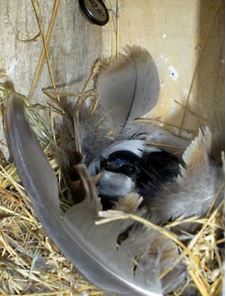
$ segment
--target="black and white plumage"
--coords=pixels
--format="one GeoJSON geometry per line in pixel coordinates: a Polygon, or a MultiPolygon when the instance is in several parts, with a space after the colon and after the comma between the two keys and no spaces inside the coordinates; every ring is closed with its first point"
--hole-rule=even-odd
{"type": "Polygon", "coordinates": [[[171,291],[187,276],[182,263],[160,282],[160,274],[169,268],[177,259],[179,255],[177,245],[172,241],[158,232],[135,226],[130,221],[124,221],[101,225],[95,225],[101,205],[105,208],[122,207],[127,211],[131,208],[139,215],[148,214],[152,222],[163,224],[173,218],[204,214],[212,201],[220,180],[220,170],[211,158],[212,140],[209,128],[204,128],[190,144],[154,126],[144,126],[131,120],[147,111],[156,104],[159,88],[158,73],[151,57],[146,50],[135,47],[129,50],[117,60],[104,63],[101,71],[96,80],[96,87],[100,96],[99,105],[94,115],[87,107],[83,106],[75,113],[63,106],[68,114],[63,123],[70,129],[63,129],[60,148],[59,161],[67,180],[71,178],[69,172],[74,170],[75,175],[69,186],[74,183],[79,184],[75,189],[71,187],[72,193],[77,201],[66,213],[61,213],[57,180],[26,118],[22,99],[15,92],[10,98],[7,109],[7,124],[9,144],[18,172],[31,200],[38,217],[47,233],[61,250],[87,279],[105,291],[119,295],[142,295],[151,296],[162,295],[171,291]],[[171,151],[166,151],[160,147],[165,144],[176,144],[179,149],[179,157],[171,151]],[[119,236],[129,229],[129,236],[118,244],[119,236]],[[74,147],[82,147],[83,157],[74,147]],[[159,143],[159,147],[154,146],[152,142],[159,143]],[[83,199],[78,195],[83,191],[83,199]],[[131,201],[135,206],[131,207],[131,201]]]}
{"type": "Polygon", "coordinates": [[[134,192],[138,193],[143,199],[143,204],[148,205],[151,197],[157,192],[158,192],[164,183],[171,180],[179,174],[179,161],[176,156],[154,146],[147,145],[144,140],[138,140],[132,139],[117,142],[104,149],[99,158],[90,163],[88,170],[91,176],[101,173],[102,175],[99,180],[97,187],[99,196],[101,197],[102,204],[105,204],[104,209],[110,208],[112,201],[112,205],[120,198],[122,198],[131,193],[134,192]]]}

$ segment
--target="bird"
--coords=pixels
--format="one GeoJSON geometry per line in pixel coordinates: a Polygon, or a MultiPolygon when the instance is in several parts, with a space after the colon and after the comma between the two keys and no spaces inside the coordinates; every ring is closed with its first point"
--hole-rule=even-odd
{"type": "MultiPolygon", "coordinates": [[[[148,218],[152,222],[159,226],[179,217],[201,216],[206,213],[222,180],[222,166],[214,162],[214,134],[210,127],[204,125],[191,141],[180,138],[157,126],[140,123],[136,119],[156,105],[159,93],[159,78],[157,68],[153,59],[147,50],[135,46],[127,49],[125,53],[112,59],[102,61],[100,69],[94,80],[95,87],[99,97],[98,104],[94,113],[89,103],[82,102],[77,110],[71,101],[62,100],[62,108],[66,115],[58,124],[59,144],[56,151],[58,161],[69,187],[75,203],[65,213],[60,209],[59,188],[58,181],[41,147],[25,113],[24,100],[14,91],[8,102],[6,113],[7,137],[10,150],[22,182],[31,200],[36,214],[48,235],[84,276],[91,282],[107,293],[119,295],[149,296],[166,295],[178,287],[188,277],[184,263],[179,264],[163,280],[159,276],[170,268],[180,255],[177,244],[155,229],[151,230],[142,225],[126,220],[97,225],[101,213],[107,215],[120,212],[132,212],[139,216],[148,218]]],[[[223,198],[219,196],[217,202],[223,198]]]]}
{"type": "Polygon", "coordinates": [[[110,209],[119,198],[122,198],[133,192],[138,193],[143,199],[142,205],[144,204],[148,205],[148,201],[160,188],[164,182],[168,182],[179,174],[179,167],[180,161],[176,156],[154,146],[146,145],[144,140],[131,139],[117,142],[109,146],[101,152],[100,157],[91,162],[88,168],[88,171],[91,176],[102,173],[97,185],[98,193],[104,210],[110,209]]]}

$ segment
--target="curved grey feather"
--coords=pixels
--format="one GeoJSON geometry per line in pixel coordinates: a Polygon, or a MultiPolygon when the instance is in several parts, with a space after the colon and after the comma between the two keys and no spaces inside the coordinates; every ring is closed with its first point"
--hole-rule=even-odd
{"type": "Polygon", "coordinates": [[[143,140],[147,143],[156,145],[156,144],[160,147],[165,147],[168,151],[168,147],[172,149],[169,149],[172,153],[176,151],[180,151],[180,154],[183,153],[188,146],[190,142],[190,141],[184,139],[174,135],[166,130],[158,126],[151,123],[143,123],[139,121],[135,120],[135,121],[128,123],[123,131],[123,139],[134,138],[132,139],[143,140]]]}
{"type": "Polygon", "coordinates": [[[145,141],[141,140],[123,140],[119,141],[116,141],[116,143],[114,143],[105,148],[101,153],[99,158],[96,158],[89,164],[88,169],[89,175],[92,176],[100,172],[100,159],[106,159],[113,153],[117,151],[126,151],[130,152],[141,158],[145,149],[145,152],[156,152],[161,150],[156,147],[150,146],[145,145],[145,141]]]}
{"type": "Polygon", "coordinates": [[[159,92],[159,78],[157,69],[154,61],[148,51],[139,47],[132,47],[127,49],[126,55],[120,55],[119,57],[112,60],[104,65],[102,70],[98,76],[96,85],[100,100],[100,103],[106,112],[109,112],[115,123],[122,127],[128,122],[137,117],[141,116],[151,110],[156,104],[159,92]]]}
{"type": "MultiPolygon", "coordinates": [[[[123,229],[128,226],[128,223],[120,222],[96,226],[94,222],[97,218],[97,210],[95,190],[83,165],[80,166],[81,177],[87,192],[87,195],[83,202],[74,206],[62,217],[59,208],[58,186],[56,177],[39,145],[37,140],[25,117],[23,100],[14,93],[10,98],[7,109],[7,125],[10,148],[19,174],[24,185],[31,199],[34,208],[39,219],[47,233],[60,249],[72,262],[84,276],[97,286],[106,291],[118,294],[118,295],[157,296],[162,295],[159,281],[156,276],[156,267],[151,266],[148,268],[138,265],[135,273],[133,269],[134,265],[134,257],[143,250],[138,249],[134,250],[130,250],[131,240],[133,240],[136,233],[122,243],[118,249],[116,247],[116,239],[123,229]]],[[[140,248],[144,247],[143,243],[140,248]]]]}

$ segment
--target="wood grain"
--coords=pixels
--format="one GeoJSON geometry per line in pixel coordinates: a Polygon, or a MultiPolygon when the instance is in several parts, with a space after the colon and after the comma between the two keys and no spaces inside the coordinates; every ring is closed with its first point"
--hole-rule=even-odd
{"type": "MultiPolygon", "coordinates": [[[[108,5],[112,10],[112,24],[103,28],[103,52],[107,55],[112,55],[124,49],[126,45],[139,45],[148,49],[152,55],[157,65],[159,72],[161,84],[161,88],[158,105],[149,114],[151,117],[178,127],[182,124],[184,128],[191,130],[196,131],[200,124],[200,120],[195,113],[199,114],[200,117],[208,117],[208,115],[213,109],[213,105],[220,105],[222,110],[224,98],[224,83],[223,79],[224,75],[224,1],[214,0],[193,0],[189,1],[183,0],[108,0],[108,5]],[[210,97],[215,98],[211,108],[207,102],[211,102],[210,97]],[[190,109],[192,113],[187,110],[184,115],[184,106],[190,109]],[[190,88],[194,77],[194,82],[190,93],[190,88]],[[198,101],[201,102],[197,110],[198,101]],[[202,61],[199,64],[200,56],[202,61]]],[[[222,121],[223,113],[220,117],[222,121]]]]}
{"type": "MultiPolygon", "coordinates": [[[[105,27],[99,27],[91,24],[84,19],[78,8],[78,1],[66,0],[61,0],[61,2],[49,47],[50,59],[55,79],[58,86],[64,86],[71,91],[78,91],[81,84],[88,76],[91,67],[97,58],[105,56],[112,56],[123,50],[128,45],[138,45],[148,49],[156,62],[159,71],[161,86],[158,106],[148,115],[153,118],[180,127],[181,125],[188,129],[196,130],[200,123],[199,119],[189,111],[184,112],[184,106],[194,112],[198,110],[201,116],[206,117],[209,111],[202,107],[205,102],[211,103],[214,95],[214,105],[219,105],[221,111],[223,107],[224,80],[224,17],[223,0],[181,0],[106,0],[105,2],[110,14],[110,21],[105,27]],[[194,75],[200,56],[203,56],[199,68],[194,75]],[[191,93],[189,91],[194,76],[194,81],[191,93]],[[203,45],[208,41],[203,54],[203,45]],[[220,9],[216,12],[218,3],[220,3],[220,9]]],[[[18,39],[30,39],[39,32],[32,5],[30,0],[23,0],[19,1],[11,0],[6,1],[0,0],[0,42],[1,46],[0,59],[0,76],[5,71],[9,79],[14,83],[16,90],[24,95],[28,94],[35,71],[42,46],[42,42],[40,37],[30,42],[23,42],[18,39]]],[[[51,85],[46,65],[45,66],[33,98],[34,101],[41,102],[47,99],[41,89],[51,85]]],[[[49,1],[40,0],[42,21],[46,32],[54,2],[53,0],[49,1]]]]}
{"type": "MultiPolygon", "coordinates": [[[[83,80],[87,77],[91,67],[95,59],[101,56],[102,46],[102,34],[100,28],[89,23],[82,17],[78,7],[78,1],[62,0],[60,6],[49,47],[49,51],[51,59],[51,65],[53,69],[55,79],[58,85],[72,85],[83,80]]],[[[11,0],[7,1],[0,1],[0,33],[1,52],[0,55],[0,68],[5,70],[9,79],[13,81],[16,90],[21,93],[27,95],[31,84],[42,46],[42,42],[40,36],[37,40],[30,42],[23,42],[18,39],[29,39],[35,36],[39,31],[31,1],[27,0],[18,1],[11,0]]],[[[41,8],[41,18],[46,32],[54,1],[39,1],[41,8]]],[[[35,94],[35,100],[40,101],[45,100],[41,88],[50,86],[50,81],[46,66],[45,67],[35,94]]]]}

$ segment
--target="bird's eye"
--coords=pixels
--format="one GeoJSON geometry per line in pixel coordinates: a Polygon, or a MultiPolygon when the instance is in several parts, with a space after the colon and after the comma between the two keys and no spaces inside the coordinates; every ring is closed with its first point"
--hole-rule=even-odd
{"type": "Polygon", "coordinates": [[[136,167],[133,165],[129,164],[125,164],[123,165],[119,168],[119,170],[120,172],[130,177],[131,176],[133,176],[136,172],[136,167]]]}

